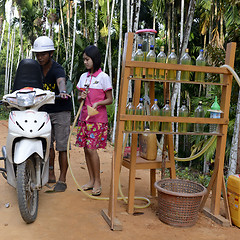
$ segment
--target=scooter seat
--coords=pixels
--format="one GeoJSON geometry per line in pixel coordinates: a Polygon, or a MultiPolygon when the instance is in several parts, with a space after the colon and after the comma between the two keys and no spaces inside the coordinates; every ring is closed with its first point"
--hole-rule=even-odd
{"type": "Polygon", "coordinates": [[[43,89],[43,78],[40,66],[38,62],[36,60],[32,59],[23,59],[19,64],[14,81],[13,89],[12,90],[13,92],[17,90],[19,90],[25,87],[32,87],[36,88],[43,89]]]}

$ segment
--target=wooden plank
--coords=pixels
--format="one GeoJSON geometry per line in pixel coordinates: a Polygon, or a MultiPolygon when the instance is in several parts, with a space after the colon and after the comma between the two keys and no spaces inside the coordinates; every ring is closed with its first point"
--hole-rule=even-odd
{"type": "Polygon", "coordinates": [[[135,188],[135,184],[136,166],[136,162],[137,148],[138,136],[137,134],[133,134],[132,136],[131,153],[130,161],[129,176],[128,196],[128,212],[129,214],[133,214],[134,212],[134,204],[135,188]]]}
{"type": "MultiPolygon", "coordinates": [[[[122,114],[120,114],[120,120],[124,121],[128,120],[137,121],[151,121],[168,122],[191,123],[210,124],[221,124],[228,125],[229,121],[228,118],[218,118],[220,119],[212,118],[204,118],[186,117],[171,117],[159,116],[141,115],[128,115],[124,113],[122,114]]],[[[150,130],[149,133],[151,133],[150,130]]]]}
{"type": "Polygon", "coordinates": [[[155,189],[154,184],[156,181],[156,169],[150,169],[150,195],[155,197],[156,195],[156,187],[155,189]]]}
{"type": "Polygon", "coordinates": [[[137,61],[133,61],[129,60],[131,61],[126,61],[126,67],[132,68],[134,67],[153,68],[157,69],[174,70],[182,71],[199,72],[211,73],[215,74],[219,74],[232,75],[228,69],[227,68],[223,68],[206,66],[185,65],[177,64],[161,63],[155,62],[137,61]]]}
{"type": "MultiPolygon", "coordinates": [[[[144,162],[137,162],[135,167],[137,168],[135,169],[161,169],[162,167],[162,162],[156,161],[149,161],[145,160],[144,162]]],[[[126,159],[123,159],[122,165],[127,168],[129,169],[131,165],[130,166],[130,161],[126,159]]],[[[166,161],[166,168],[170,168],[171,166],[170,162],[168,161],[166,161]]]]}
{"type": "Polygon", "coordinates": [[[230,227],[231,225],[230,221],[223,217],[224,216],[212,214],[213,213],[209,210],[211,209],[205,208],[204,207],[203,212],[206,216],[210,218],[215,222],[219,224],[224,227],[230,227]]]}
{"type": "MultiPolygon", "coordinates": [[[[170,83],[174,83],[178,82],[177,83],[189,84],[193,85],[191,84],[200,85],[208,85],[223,86],[227,86],[228,84],[228,82],[226,81],[213,82],[209,82],[203,81],[205,82],[200,81],[202,82],[196,81],[187,81],[179,80],[179,81],[168,79],[170,80],[166,79],[167,80],[155,79],[140,78],[136,78],[131,76],[127,79],[131,80],[135,80],[136,82],[139,81],[147,81],[152,82],[163,83],[164,85],[168,83],[168,84],[170,83]]],[[[164,88],[166,88],[165,85],[164,88]]]]}
{"type": "Polygon", "coordinates": [[[231,220],[230,210],[228,202],[227,193],[225,183],[224,177],[223,175],[222,182],[222,188],[223,196],[224,204],[226,213],[226,217],[229,221],[231,226],[232,223],[231,220]]]}
{"type": "Polygon", "coordinates": [[[116,218],[114,217],[113,221],[113,225],[111,222],[111,218],[110,218],[107,213],[108,211],[107,209],[103,209],[102,211],[101,209],[101,214],[104,219],[113,231],[122,231],[123,229],[121,222],[116,218]]]}

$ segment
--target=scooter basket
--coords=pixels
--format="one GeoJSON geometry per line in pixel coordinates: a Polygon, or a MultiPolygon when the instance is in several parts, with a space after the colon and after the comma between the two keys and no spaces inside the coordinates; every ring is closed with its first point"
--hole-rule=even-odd
{"type": "Polygon", "coordinates": [[[184,227],[188,227],[193,225],[196,223],[201,202],[202,198],[207,192],[206,188],[199,184],[194,182],[185,180],[177,179],[164,179],[154,183],[158,193],[158,216],[161,221],[168,224],[173,226],[184,227]]]}

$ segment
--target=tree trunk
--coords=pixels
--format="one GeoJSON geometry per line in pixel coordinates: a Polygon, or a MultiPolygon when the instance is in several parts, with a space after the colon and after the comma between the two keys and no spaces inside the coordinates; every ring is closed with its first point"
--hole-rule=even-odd
{"type": "Polygon", "coordinates": [[[61,21],[62,29],[62,33],[64,42],[66,57],[66,62],[68,58],[68,53],[67,48],[65,36],[65,31],[63,19],[62,3],[62,0],[59,0],[60,13],[61,21]]]}
{"type": "Polygon", "coordinates": [[[94,35],[94,45],[97,46],[98,38],[98,14],[99,4],[98,0],[95,0],[95,17],[94,30],[95,28],[94,35]]]}
{"type": "Polygon", "coordinates": [[[120,77],[121,69],[121,56],[122,50],[121,52],[122,42],[122,33],[123,15],[123,0],[121,0],[120,11],[120,23],[119,36],[118,53],[118,64],[117,75],[116,90],[115,103],[114,120],[113,127],[112,138],[112,142],[114,145],[115,141],[115,137],[116,127],[117,121],[116,123],[117,115],[118,104],[119,94],[120,77]]]}
{"type": "Polygon", "coordinates": [[[11,24],[10,23],[11,23],[12,15],[12,1],[10,5],[11,7],[10,13],[10,17],[8,31],[7,46],[6,62],[5,69],[5,80],[4,91],[4,95],[8,93],[9,87],[9,82],[8,75],[9,71],[8,69],[9,53],[10,37],[11,28],[11,24]]]}
{"type": "Polygon", "coordinates": [[[104,65],[104,71],[103,69],[104,73],[106,69],[106,64],[108,56],[109,51],[109,47],[111,39],[111,29],[113,16],[114,12],[115,0],[113,0],[112,4],[112,8],[110,22],[108,28],[108,39],[106,51],[104,65]]]}
{"type": "Polygon", "coordinates": [[[12,82],[12,73],[14,58],[15,41],[15,24],[14,26],[12,36],[11,50],[11,54],[10,57],[11,55],[10,66],[10,72],[9,77],[10,75],[9,80],[9,93],[10,93],[12,82]]]}
{"type": "Polygon", "coordinates": [[[21,53],[21,56],[20,54],[22,60],[24,58],[23,51],[23,40],[22,27],[22,23],[21,12],[21,8],[19,5],[18,9],[19,17],[19,29],[20,39],[20,43],[21,49],[20,47],[21,51],[20,49],[21,53]]]}
{"type": "Polygon", "coordinates": [[[3,26],[1,34],[0,48],[0,54],[1,52],[2,46],[4,34],[6,24],[6,20],[4,20],[3,26]]]}
{"type": "MultiPolygon", "coordinates": [[[[76,37],[76,31],[77,15],[77,0],[74,0],[74,10],[75,10],[74,14],[74,18],[73,35],[72,51],[71,58],[71,62],[69,78],[71,82],[72,80],[72,76],[74,60],[75,45],[76,37]]],[[[72,98],[73,109],[74,117],[76,114],[76,110],[75,108],[74,95],[72,90],[71,94],[72,98]]]]}
{"type": "Polygon", "coordinates": [[[46,26],[47,12],[47,0],[43,0],[43,10],[42,25],[42,33],[45,37],[46,33],[46,26]]]}
{"type": "MultiPolygon", "coordinates": [[[[180,53],[178,57],[178,62],[179,64],[180,60],[184,53],[186,48],[187,48],[188,43],[192,25],[195,8],[196,2],[196,0],[190,0],[189,6],[188,13],[186,21],[182,47],[179,52],[180,53]]],[[[176,103],[177,96],[179,91],[179,83],[175,83],[173,89],[171,100],[171,104],[172,114],[173,115],[176,103]]],[[[177,74],[177,80],[180,80],[180,74],[177,74]]]]}

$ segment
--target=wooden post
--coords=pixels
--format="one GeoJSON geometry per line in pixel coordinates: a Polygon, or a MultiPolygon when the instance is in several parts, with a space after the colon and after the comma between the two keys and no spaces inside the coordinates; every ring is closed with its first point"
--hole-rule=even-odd
{"type": "MultiPolygon", "coordinates": [[[[226,198],[227,200],[226,191],[222,191],[223,187],[225,190],[225,183],[223,180],[223,173],[225,154],[227,131],[228,125],[219,125],[220,131],[222,135],[217,137],[217,144],[215,160],[214,171],[212,178],[208,187],[208,192],[203,199],[203,203],[205,203],[212,188],[211,204],[210,209],[205,208],[203,211],[214,220],[226,226],[231,224],[228,219],[224,219],[220,214],[220,206],[221,192],[225,200],[226,198]]],[[[229,84],[222,86],[221,109],[223,112],[223,118],[228,119],[229,115],[230,101],[231,96],[232,80],[232,75],[223,75],[223,82],[227,82],[229,84]]],[[[227,46],[225,64],[230,65],[228,66],[234,67],[234,62],[236,47],[236,43],[229,43],[227,46]]],[[[227,217],[229,213],[228,205],[225,204],[225,210],[227,217]]]]}

